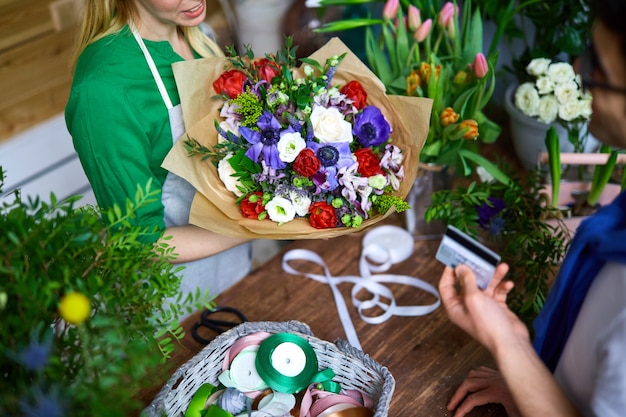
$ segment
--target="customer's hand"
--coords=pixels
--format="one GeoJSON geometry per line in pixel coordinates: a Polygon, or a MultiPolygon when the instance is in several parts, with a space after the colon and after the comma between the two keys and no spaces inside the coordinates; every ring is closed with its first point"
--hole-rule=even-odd
{"type": "Polygon", "coordinates": [[[485,367],[481,367],[477,369],[470,371],[467,377],[459,387],[447,405],[447,409],[454,412],[453,417],[463,417],[475,407],[492,403],[497,403],[503,405],[509,417],[519,417],[520,414],[499,372],[490,368],[485,367]]]}
{"type": "Polygon", "coordinates": [[[509,269],[506,263],[499,264],[487,289],[483,291],[478,288],[475,275],[468,266],[461,265],[453,269],[449,267],[445,268],[439,284],[439,290],[443,304],[451,321],[457,325],[482,344],[492,353],[503,343],[508,343],[514,338],[522,337],[528,339],[529,335],[525,325],[510,311],[506,303],[506,297],[513,287],[512,281],[504,281],[505,276],[509,269]]]}

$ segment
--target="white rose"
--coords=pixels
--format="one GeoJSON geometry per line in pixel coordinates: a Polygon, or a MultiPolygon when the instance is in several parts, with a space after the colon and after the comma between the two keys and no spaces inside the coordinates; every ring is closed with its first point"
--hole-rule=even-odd
{"type": "Polygon", "coordinates": [[[529,64],[527,65],[526,70],[530,75],[536,76],[540,76],[546,74],[547,69],[551,62],[551,60],[546,58],[537,58],[532,60],[531,60],[529,64]]]}
{"type": "Polygon", "coordinates": [[[580,108],[577,100],[572,100],[572,101],[561,104],[559,108],[558,114],[560,118],[566,121],[571,121],[575,119],[580,116],[580,108]]]}
{"type": "Polygon", "coordinates": [[[548,76],[550,77],[555,84],[559,84],[564,83],[571,81],[575,78],[575,73],[572,66],[570,64],[563,62],[559,62],[550,64],[547,71],[548,76]]]}
{"type": "Polygon", "coordinates": [[[283,197],[275,197],[264,206],[267,212],[270,219],[275,222],[280,223],[285,223],[290,221],[294,219],[296,212],[294,207],[291,201],[283,197]]]}
{"type": "Polygon", "coordinates": [[[540,121],[547,124],[554,122],[558,114],[559,110],[559,103],[557,99],[551,95],[542,97],[539,101],[538,108],[538,112],[537,116],[540,121]]]}
{"type": "Polygon", "coordinates": [[[549,77],[545,76],[541,76],[536,80],[535,85],[540,95],[543,95],[551,93],[554,89],[555,86],[553,82],[549,77]]]}
{"type": "Polygon", "coordinates": [[[333,107],[327,108],[320,106],[315,106],[311,114],[310,118],[314,131],[315,136],[321,143],[346,142],[352,142],[353,140],[351,123],[347,122],[337,108],[333,107]]]}
{"type": "Polygon", "coordinates": [[[294,161],[298,154],[306,147],[306,141],[302,138],[300,133],[296,132],[289,132],[281,135],[280,139],[277,143],[277,148],[279,153],[279,157],[281,161],[289,163],[294,161]]]}
{"type": "Polygon", "coordinates": [[[480,181],[484,183],[489,183],[494,182],[495,178],[483,167],[481,166],[477,166],[476,168],[476,172],[479,177],[480,181]]]}
{"type": "Polygon", "coordinates": [[[578,85],[574,81],[570,81],[565,83],[556,85],[555,88],[554,93],[559,102],[560,103],[564,103],[576,100],[580,97],[580,93],[578,89],[578,85]]]}
{"type": "Polygon", "coordinates": [[[579,112],[580,116],[588,120],[589,120],[592,114],[592,101],[591,97],[585,97],[580,100],[578,100],[579,112]]]}
{"type": "Polygon", "coordinates": [[[244,194],[236,186],[242,186],[238,178],[233,176],[235,173],[235,171],[227,160],[233,156],[230,154],[218,162],[218,173],[219,177],[224,184],[227,190],[231,191],[238,197],[244,194]]]}
{"type": "Polygon", "coordinates": [[[307,215],[311,204],[311,198],[305,193],[290,192],[289,197],[294,207],[295,211],[297,215],[303,217],[307,215]]]}
{"type": "Polygon", "coordinates": [[[535,88],[533,83],[528,82],[520,85],[516,90],[514,99],[515,105],[518,109],[522,111],[526,115],[532,117],[537,115],[539,100],[539,94],[535,88]]]}

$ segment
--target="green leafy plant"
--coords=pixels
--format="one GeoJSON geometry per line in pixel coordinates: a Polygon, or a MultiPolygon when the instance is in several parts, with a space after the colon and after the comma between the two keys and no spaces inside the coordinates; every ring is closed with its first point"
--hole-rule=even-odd
{"type": "Polygon", "coordinates": [[[555,209],[546,200],[542,192],[542,180],[538,172],[533,172],[523,180],[509,172],[505,173],[501,171],[499,176],[506,181],[489,180],[482,181],[474,180],[467,185],[460,185],[453,189],[439,191],[433,194],[432,203],[427,209],[425,215],[426,221],[439,220],[452,225],[481,240],[500,254],[503,262],[507,262],[510,267],[509,277],[516,285],[509,299],[509,305],[529,326],[543,305],[546,295],[570,240],[570,235],[558,223],[554,224],[545,221],[554,217],[555,209]]]}
{"type": "MultiPolygon", "coordinates": [[[[428,0],[387,0],[383,9],[382,17],[347,19],[326,24],[321,30],[332,32],[366,27],[365,46],[368,64],[392,94],[426,97],[433,100],[430,126],[426,142],[420,154],[420,162],[452,166],[466,175],[471,174],[471,168],[461,150],[478,153],[479,142],[492,143],[498,138],[501,129],[484,114],[483,110],[491,98],[495,87],[495,73],[494,68],[498,58],[497,49],[492,47],[486,58],[483,52],[483,17],[480,10],[474,7],[471,1],[465,1],[461,10],[456,3],[428,0]]],[[[320,0],[320,6],[336,5],[375,4],[382,0],[320,0]]]]}
{"type": "MultiPolygon", "coordinates": [[[[52,194],[49,203],[36,199],[23,200],[18,189],[0,205],[0,309],[2,320],[0,331],[0,415],[51,416],[113,416],[126,415],[142,406],[133,399],[134,392],[149,373],[169,358],[184,334],[178,320],[182,313],[210,305],[209,295],[197,293],[182,300],[178,290],[180,282],[175,265],[170,262],[176,255],[166,243],[154,246],[143,243],[141,238],[151,230],[131,226],[129,221],[138,209],[160,195],[148,185],[143,189],[139,188],[133,203],[104,212],[91,207],[74,208],[78,195],[61,202],[52,194]],[[166,306],[165,298],[175,301],[166,306]]],[[[5,177],[0,166],[0,191],[5,177]]]]}

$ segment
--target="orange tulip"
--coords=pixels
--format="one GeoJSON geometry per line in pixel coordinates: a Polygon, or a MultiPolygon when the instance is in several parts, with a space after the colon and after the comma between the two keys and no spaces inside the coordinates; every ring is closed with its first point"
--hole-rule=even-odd
{"type": "Polygon", "coordinates": [[[479,136],[478,123],[472,119],[468,119],[463,121],[459,124],[458,130],[459,129],[464,131],[462,138],[467,140],[471,140],[475,139],[479,136]]]}
{"type": "Polygon", "coordinates": [[[455,112],[453,108],[451,107],[447,107],[441,112],[440,117],[440,121],[442,125],[444,127],[457,122],[459,117],[459,114],[455,112]]]}

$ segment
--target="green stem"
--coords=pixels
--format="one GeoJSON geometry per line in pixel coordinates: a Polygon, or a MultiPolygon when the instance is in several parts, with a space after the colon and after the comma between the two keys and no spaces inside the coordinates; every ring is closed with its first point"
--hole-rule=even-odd
{"type": "Polygon", "coordinates": [[[558,208],[561,174],[560,151],[560,145],[558,136],[555,128],[551,126],[546,133],[545,142],[549,160],[549,167],[552,184],[552,192],[551,203],[554,208],[558,208]]]}

